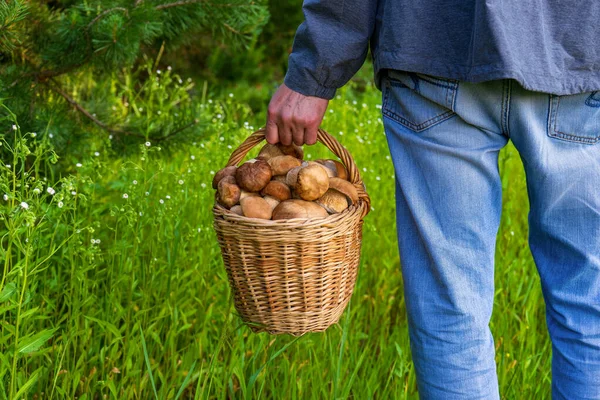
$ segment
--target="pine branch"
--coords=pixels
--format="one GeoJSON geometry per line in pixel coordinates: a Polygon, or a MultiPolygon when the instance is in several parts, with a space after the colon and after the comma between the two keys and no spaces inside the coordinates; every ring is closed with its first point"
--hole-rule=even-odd
{"type": "Polygon", "coordinates": [[[102,12],[95,17],[87,26],[86,30],[86,34],[89,35],[89,29],[100,19],[104,16],[112,12],[116,11],[120,11],[124,12],[127,17],[129,17],[129,10],[123,7],[113,7],[115,8],[108,9],[102,12]]]}
{"type": "Polygon", "coordinates": [[[139,133],[123,130],[119,128],[110,127],[109,125],[101,121],[77,102],[58,86],[56,82],[50,80],[44,83],[51,89],[62,97],[78,111],[101,128],[111,133],[118,135],[131,136],[146,139],[151,139],[156,142],[160,142],[168,139],[193,126],[199,123],[199,120],[197,119],[173,131],[167,135],[162,137],[147,137],[139,133]]]}
{"type": "Polygon", "coordinates": [[[155,6],[156,10],[168,9],[169,8],[187,5],[192,4],[197,4],[201,3],[213,7],[235,8],[254,7],[255,5],[253,2],[249,4],[237,4],[233,3],[223,4],[218,4],[206,2],[206,0],[182,0],[171,3],[167,3],[155,6]]]}

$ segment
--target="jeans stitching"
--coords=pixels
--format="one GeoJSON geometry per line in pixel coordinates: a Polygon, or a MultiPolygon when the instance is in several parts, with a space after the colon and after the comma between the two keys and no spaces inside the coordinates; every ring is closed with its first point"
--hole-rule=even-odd
{"type": "Polygon", "coordinates": [[[548,129],[548,135],[552,137],[574,142],[581,143],[595,144],[600,140],[600,136],[595,137],[583,136],[573,134],[560,131],[557,128],[557,119],[558,109],[560,104],[560,100],[561,96],[552,96],[551,99],[550,117],[551,123],[548,129]]]}
{"type": "Polygon", "coordinates": [[[389,110],[382,110],[384,115],[406,126],[415,131],[419,132],[424,130],[438,122],[441,122],[455,115],[455,112],[451,111],[444,112],[444,113],[430,119],[419,124],[415,124],[408,120],[389,110]]]}

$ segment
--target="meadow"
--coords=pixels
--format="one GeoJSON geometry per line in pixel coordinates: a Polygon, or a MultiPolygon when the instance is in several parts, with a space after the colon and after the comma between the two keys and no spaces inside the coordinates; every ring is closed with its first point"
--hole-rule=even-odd
{"type": "MultiPolygon", "coordinates": [[[[115,154],[113,137],[105,132],[83,153],[62,159],[54,144],[62,134],[51,126],[43,132],[24,132],[15,116],[5,107],[0,113],[0,124],[10,132],[0,136],[0,143],[11,156],[0,161],[0,270],[0,399],[270,399],[416,399],[418,394],[411,360],[394,219],[394,176],[382,124],[380,93],[371,85],[352,83],[345,87],[331,103],[322,126],[348,148],[360,168],[374,207],[365,221],[360,271],[352,300],[339,323],[324,332],[295,337],[251,333],[235,313],[212,222],[212,178],[243,139],[263,124],[269,91],[257,100],[265,107],[254,111],[246,105],[247,87],[231,87],[202,96],[203,134],[193,141],[175,146],[149,142],[137,145],[124,156],[115,154]],[[64,162],[61,175],[53,173],[53,164],[64,162]]],[[[538,277],[527,243],[528,202],[522,164],[512,144],[502,150],[500,163],[504,205],[496,252],[496,294],[491,328],[496,342],[496,357],[501,394],[504,399],[549,399],[551,346],[546,332],[543,301],[538,277]]],[[[326,149],[319,145],[306,148],[309,159],[330,155],[326,149]]]]}

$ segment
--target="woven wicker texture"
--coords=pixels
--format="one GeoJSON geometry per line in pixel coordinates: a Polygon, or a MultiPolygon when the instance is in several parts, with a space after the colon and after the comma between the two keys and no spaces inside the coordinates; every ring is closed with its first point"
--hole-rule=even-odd
{"type": "MultiPolygon", "coordinates": [[[[274,334],[288,333],[294,335],[322,331],[338,321],[352,294],[358,270],[362,237],[362,221],[370,209],[370,199],[366,192],[357,167],[347,150],[325,131],[319,130],[317,139],[336,155],[348,169],[349,179],[359,191],[359,202],[341,213],[320,219],[306,220],[297,219],[274,221],[248,218],[237,215],[216,203],[213,209],[214,225],[234,299],[234,304],[243,321],[255,332],[265,331],[274,334]]],[[[248,137],[230,157],[227,166],[238,165],[252,148],[264,140],[265,130],[259,130],[248,137]]]]}

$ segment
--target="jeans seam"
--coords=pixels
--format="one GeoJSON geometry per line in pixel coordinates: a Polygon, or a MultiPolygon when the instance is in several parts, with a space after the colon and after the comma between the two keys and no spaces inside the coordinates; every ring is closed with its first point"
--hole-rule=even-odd
{"type": "Polygon", "coordinates": [[[512,83],[513,82],[507,79],[503,83],[503,88],[502,111],[501,130],[503,134],[510,138],[509,120],[512,83]]]}
{"type": "Polygon", "coordinates": [[[451,117],[456,113],[450,110],[430,119],[419,124],[415,124],[410,121],[387,109],[383,109],[383,114],[388,117],[418,132],[424,130],[438,122],[440,122],[451,117]]]}

